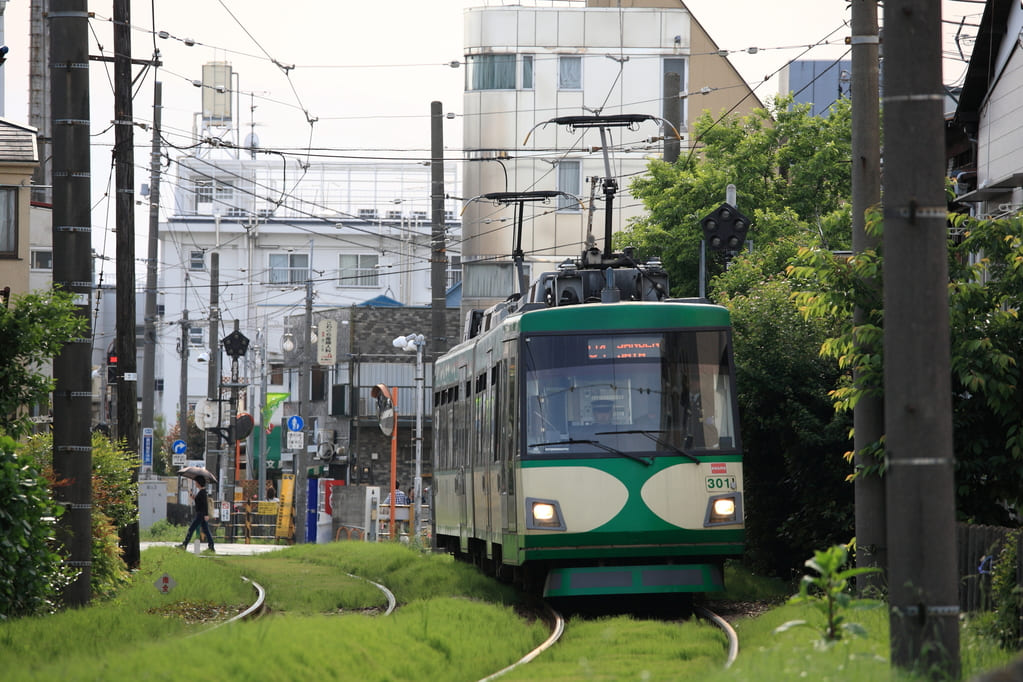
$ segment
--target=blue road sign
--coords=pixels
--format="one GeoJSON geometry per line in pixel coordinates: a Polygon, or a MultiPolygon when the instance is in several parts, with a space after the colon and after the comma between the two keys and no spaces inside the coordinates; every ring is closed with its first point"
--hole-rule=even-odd
{"type": "Polygon", "coordinates": [[[185,441],[180,439],[174,441],[172,445],[172,450],[174,454],[181,454],[185,453],[187,449],[187,445],[185,441]]]}
{"type": "Polygon", "coordinates": [[[143,428],[142,451],[142,463],[144,467],[152,467],[153,461],[153,441],[154,437],[152,428],[143,428]]]}
{"type": "Polygon", "coordinates": [[[304,428],[304,421],[302,417],[295,415],[297,416],[292,416],[287,419],[288,430],[295,432],[300,431],[304,428]]]}

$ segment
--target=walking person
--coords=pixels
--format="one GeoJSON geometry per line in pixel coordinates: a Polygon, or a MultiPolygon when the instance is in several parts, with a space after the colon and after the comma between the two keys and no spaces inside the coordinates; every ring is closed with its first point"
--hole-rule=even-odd
{"type": "Polygon", "coordinates": [[[215,552],[213,535],[208,524],[209,517],[208,496],[206,489],[206,481],[204,477],[200,476],[196,480],[198,491],[191,495],[193,499],[195,507],[195,515],[193,521],[188,530],[184,542],[179,546],[183,549],[186,549],[193,533],[199,529],[206,534],[209,552],[215,552]]]}

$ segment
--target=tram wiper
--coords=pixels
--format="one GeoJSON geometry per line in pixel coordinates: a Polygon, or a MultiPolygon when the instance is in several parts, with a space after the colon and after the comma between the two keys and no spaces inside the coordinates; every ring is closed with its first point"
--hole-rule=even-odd
{"type": "Polygon", "coordinates": [[[677,446],[662,438],[655,434],[663,432],[653,432],[645,430],[621,430],[623,431],[601,432],[594,435],[600,435],[617,433],[618,434],[641,434],[648,437],[656,443],[673,451],[689,459],[696,464],[702,463],[697,457],[686,450],[677,446]]]}
{"type": "MultiPolygon", "coordinates": [[[[584,444],[593,445],[608,452],[624,457],[629,458],[648,466],[653,463],[652,459],[647,458],[621,451],[596,440],[588,439],[576,439],[570,438],[566,440],[536,443],[527,445],[528,448],[563,445],[584,444]]],[[[615,432],[606,432],[610,434],[615,432]]]]}

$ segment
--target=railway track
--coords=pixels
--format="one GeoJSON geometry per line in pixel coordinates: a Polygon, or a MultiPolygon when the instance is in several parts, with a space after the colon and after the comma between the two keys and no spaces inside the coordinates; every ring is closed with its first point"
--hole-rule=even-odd
{"type": "Polygon", "coordinates": [[[728,640],[728,653],[725,666],[727,669],[732,665],[737,657],[739,648],[738,637],[736,632],[726,620],[720,616],[702,607],[694,607],[694,613],[702,618],[710,621],[719,628],[723,630],[728,640]]]}
{"type": "Polygon", "coordinates": [[[480,682],[489,682],[497,679],[511,671],[527,664],[552,646],[560,639],[564,632],[565,623],[562,615],[547,604],[543,604],[537,611],[538,616],[543,619],[549,624],[551,633],[545,641],[514,663],[480,680],[480,682]]]}

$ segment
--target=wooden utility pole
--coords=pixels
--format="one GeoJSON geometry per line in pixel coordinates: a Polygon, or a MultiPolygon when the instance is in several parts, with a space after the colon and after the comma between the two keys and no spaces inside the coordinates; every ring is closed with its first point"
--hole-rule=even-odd
{"type": "Polygon", "coordinates": [[[90,420],[92,394],[90,313],[92,285],[91,272],[91,210],[89,60],[88,52],[89,16],[86,0],[52,0],[47,16],[51,29],[50,55],[51,109],[53,116],[53,198],[52,225],[54,286],[75,296],[76,313],[85,319],[87,328],[82,337],[67,345],[54,360],[55,388],[53,394],[53,463],[55,479],[69,483],[55,488],[55,498],[66,510],[57,523],[57,537],[70,553],[66,563],[79,574],[63,591],[65,606],[85,606],[90,600],[92,540],[91,519],[92,495],[91,491],[92,459],[90,420]]]}
{"type": "Polygon", "coordinates": [[[886,0],[884,7],[885,45],[884,94],[885,165],[884,184],[885,433],[888,469],[886,486],[891,660],[896,667],[926,671],[930,678],[959,679],[958,573],[956,563],[954,469],[951,398],[944,137],[940,3],[929,0],[886,0]]]}
{"type": "MultiPolygon", "coordinates": [[[[853,0],[851,7],[852,81],[851,86],[852,126],[852,243],[854,255],[878,248],[878,240],[867,236],[865,229],[865,211],[880,202],[879,40],[877,13],[877,0],[853,0]]],[[[884,480],[880,474],[858,475],[855,481],[855,530],[857,542],[856,555],[857,567],[887,568],[887,553],[884,480]]],[[[854,464],[857,471],[878,463],[874,457],[865,453],[865,449],[878,442],[884,432],[884,404],[882,396],[866,395],[861,397],[854,409],[854,464]]],[[[856,584],[861,595],[880,594],[885,582],[883,572],[858,576],[856,584]]],[[[859,326],[869,322],[868,312],[858,307],[854,310],[854,325],[859,326]]],[[[866,289],[880,294],[880,281],[874,280],[863,283],[866,289]]]]}

